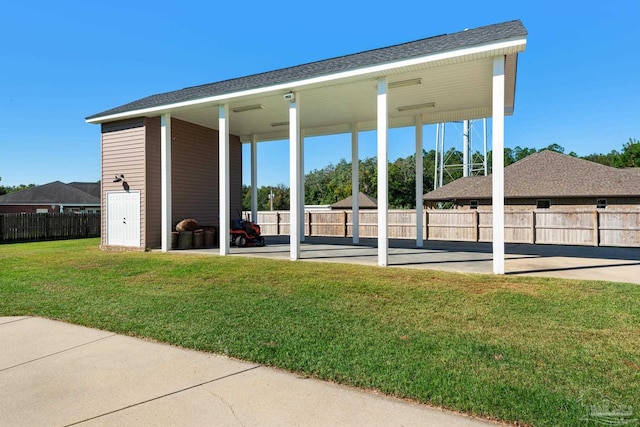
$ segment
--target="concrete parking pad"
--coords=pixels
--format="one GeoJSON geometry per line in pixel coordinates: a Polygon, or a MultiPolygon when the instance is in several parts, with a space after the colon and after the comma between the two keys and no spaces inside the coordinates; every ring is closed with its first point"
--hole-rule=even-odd
{"type": "Polygon", "coordinates": [[[0,424],[13,426],[124,425],[183,426],[204,425],[292,425],[443,426],[487,426],[496,424],[433,408],[321,381],[305,378],[289,373],[208,353],[194,351],[45,319],[28,317],[14,318],[0,318],[0,424]]]}
{"type": "MultiPolygon", "coordinates": [[[[634,283],[640,284],[640,248],[596,247],[519,244],[506,244],[505,249],[505,259],[506,275],[517,275],[556,277],[572,279],[597,280],[634,283]]],[[[416,247],[414,240],[400,240],[392,239],[389,243],[388,267],[428,269],[464,273],[493,274],[491,243],[477,242],[425,241],[423,247],[416,247]]],[[[361,239],[359,244],[353,245],[350,238],[337,238],[307,237],[301,247],[301,261],[349,263],[377,266],[377,241],[373,239],[361,239]]],[[[266,236],[267,245],[263,247],[231,247],[231,256],[250,256],[289,260],[288,236],[266,236]]],[[[218,249],[180,251],[181,253],[218,254],[218,249]]]]}

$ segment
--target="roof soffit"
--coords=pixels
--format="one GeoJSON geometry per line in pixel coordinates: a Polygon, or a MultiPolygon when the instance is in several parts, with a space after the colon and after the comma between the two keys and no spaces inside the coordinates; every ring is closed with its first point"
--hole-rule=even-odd
{"type": "Polygon", "coordinates": [[[526,44],[526,31],[519,21],[504,23],[375,50],[216,83],[151,96],[85,119],[90,123],[103,123],[135,117],[152,117],[167,113],[176,118],[214,129],[218,129],[218,107],[225,103],[229,105],[229,131],[244,141],[288,139],[289,104],[282,96],[291,91],[297,93],[303,134],[311,136],[349,132],[354,126],[361,130],[376,129],[376,87],[378,79],[385,77],[390,82],[420,78],[420,85],[388,89],[388,114],[390,127],[412,126],[418,121],[425,124],[488,117],[492,114],[492,86],[493,58],[505,55],[505,114],[512,114],[514,103],[517,53],[524,51],[526,44]],[[432,103],[436,106],[401,112],[397,107],[432,103]],[[235,107],[259,105],[259,110],[233,113],[235,107]]]}
{"type": "Polygon", "coordinates": [[[131,117],[150,116],[177,112],[183,109],[190,109],[194,107],[216,106],[225,103],[239,103],[259,96],[274,93],[282,95],[290,91],[301,91],[330,86],[353,84],[357,82],[374,80],[384,77],[390,78],[394,76],[412,72],[501,56],[514,55],[525,50],[526,44],[526,37],[519,37],[504,41],[431,54],[418,57],[365,67],[347,71],[298,80],[236,92],[225,93],[217,95],[157,106],[108,115],[88,118],[87,123],[100,123],[118,120],[131,117]]]}
{"type": "MultiPolygon", "coordinates": [[[[387,77],[389,82],[418,78],[423,82],[419,85],[390,89],[388,101],[390,128],[415,125],[417,117],[424,124],[488,117],[492,115],[492,57],[478,59],[443,63],[438,67],[411,67],[387,77]],[[425,103],[434,101],[437,106],[419,111],[398,111],[397,107],[425,103]]],[[[360,130],[372,130],[376,128],[376,94],[377,76],[366,78],[359,76],[348,81],[341,81],[323,85],[309,85],[296,91],[299,97],[301,112],[301,124],[305,135],[312,136],[349,132],[355,123],[360,130]]],[[[259,141],[275,140],[288,138],[288,126],[271,126],[278,123],[285,125],[288,121],[288,102],[283,100],[283,95],[289,91],[275,91],[257,96],[238,98],[230,103],[230,110],[237,106],[262,105],[263,109],[238,113],[230,112],[230,131],[245,141],[250,141],[254,138],[259,141]]],[[[212,128],[217,128],[218,104],[212,103],[208,105],[199,105],[170,111],[174,117],[212,128]]],[[[513,98],[514,90],[505,90],[505,114],[512,114],[514,102],[513,98]]],[[[506,68],[506,80],[515,83],[515,61],[511,61],[512,66],[506,68]]]]}

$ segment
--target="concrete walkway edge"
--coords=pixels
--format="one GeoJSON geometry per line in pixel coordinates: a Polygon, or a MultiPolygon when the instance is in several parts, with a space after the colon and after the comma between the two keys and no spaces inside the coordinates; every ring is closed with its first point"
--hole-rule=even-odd
{"type": "Polygon", "coordinates": [[[46,319],[31,317],[0,317],[0,424],[14,426],[127,425],[180,426],[209,425],[238,426],[329,426],[493,426],[497,424],[434,408],[318,380],[305,378],[286,372],[213,354],[195,351],[46,319]]]}

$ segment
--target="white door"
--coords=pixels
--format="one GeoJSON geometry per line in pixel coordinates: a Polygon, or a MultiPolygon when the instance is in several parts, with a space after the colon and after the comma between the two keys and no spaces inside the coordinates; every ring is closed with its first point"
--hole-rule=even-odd
{"type": "Polygon", "coordinates": [[[107,218],[107,245],[119,246],[140,247],[140,191],[133,191],[131,192],[108,192],[106,196],[107,218]]]}

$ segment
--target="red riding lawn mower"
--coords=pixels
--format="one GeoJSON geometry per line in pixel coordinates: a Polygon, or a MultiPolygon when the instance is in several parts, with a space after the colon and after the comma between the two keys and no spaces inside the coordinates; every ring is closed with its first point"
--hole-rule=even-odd
{"type": "Polygon", "coordinates": [[[231,229],[230,230],[230,242],[238,247],[245,247],[265,246],[265,241],[263,236],[261,236],[261,229],[259,225],[244,219],[239,215],[240,218],[234,221],[231,229]]]}

